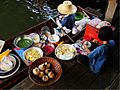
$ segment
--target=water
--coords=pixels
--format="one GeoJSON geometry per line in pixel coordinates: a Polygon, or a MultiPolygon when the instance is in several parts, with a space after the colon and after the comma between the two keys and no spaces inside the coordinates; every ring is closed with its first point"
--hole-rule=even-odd
{"type": "MultiPolygon", "coordinates": [[[[0,37],[1,37],[6,40],[14,36],[15,35],[19,34],[19,33],[24,31],[29,28],[43,21],[45,18],[44,19],[42,14],[41,16],[39,12],[37,14],[35,10],[37,9],[32,9],[32,12],[30,8],[32,7],[26,3],[25,0],[0,0],[0,37]]],[[[54,4],[52,3],[53,1],[51,0],[52,2],[50,2],[51,7],[54,8],[52,7],[56,8],[57,6],[56,2],[58,1],[54,1],[54,4]]]]}
{"type": "MultiPolygon", "coordinates": [[[[55,17],[59,14],[58,13],[57,9],[52,9],[51,6],[50,7],[47,3],[50,1],[46,0],[25,0],[25,2],[27,5],[28,10],[29,10],[34,13],[37,14],[36,18],[37,20],[41,18],[39,16],[41,15],[43,20],[44,18],[45,20],[49,19],[49,16],[54,17],[55,17]]],[[[32,18],[34,19],[33,16],[32,18]]]]}
{"type": "MultiPolygon", "coordinates": [[[[31,9],[30,3],[26,3],[26,1],[34,1],[32,0],[0,0],[0,37],[3,37],[4,39],[8,39],[21,32],[22,32],[30,27],[35,25],[41,22],[46,18],[42,16],[37,10],[33,8],[31,9]]],[[[95,0],[95,3],[93,0],[88,2],[85,1],[87,0],[72,0],[73,4],[77,6],[79,5],[80,6],[84,8],[89,6],[90,7],[97,9],[101,9],[100,12],[101,10],[104,14],[105,9],[106,10],[105,8],[107,4],[107,0],[95,0]],[[102,5],[103,7],[100,6],[102,5]],[[96,2],[97,1],[99,2],[96,2]]],[[[65,0],[48,0],[48,5],[53,9],[58,8],[56,7],[64,1],[65,0]]],[[[40,6],[42,6],[43,1],[46,1],[44,0],[33,0],[36,1],[40,1],[40,6]]]]}

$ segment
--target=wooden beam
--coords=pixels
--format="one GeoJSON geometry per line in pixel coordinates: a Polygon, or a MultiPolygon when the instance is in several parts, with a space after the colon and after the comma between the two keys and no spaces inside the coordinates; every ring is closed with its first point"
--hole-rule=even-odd
{"type": "Polygon", "coordinates": [[[104,20],[111,22],[115,12],[117,5],[117,0],[110,0],[108,1],[108,5],[105,15],[105,19],[104,20]]]}

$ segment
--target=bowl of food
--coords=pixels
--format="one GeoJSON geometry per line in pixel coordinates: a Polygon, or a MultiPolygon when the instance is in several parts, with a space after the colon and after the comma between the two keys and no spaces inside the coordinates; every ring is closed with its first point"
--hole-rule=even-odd
{"type": "Polygon", "coordinates": [[[3,57],[1,61],[0,62],[0,73],[6,73],[10,71],[15,67],[16,63],[16,59],[13,54],[9,54],[8,56],[3,57]]]}
{"type": "Polygon", "coordinates": [[[39,59],[34,62],[29,66],[28,73],[30,78],[34,83],[39,85],[42,86],[47,86],[52,84],[59,80],[62,74],[62,68],[60,64],[56,59],[49,57],[43,57],[39,59]]]}
{"type": "Polygon", "coordinates": [[[24,60],[29,60],[27,61],[33,62],[38,59],[42,57],[43,57],[43,52],[40,48],[36,47],[30,47],[32,48],[28,48],[28,49],[24,51],[23,56],[24,56],[24,60]]]}
{"type": "Polygon", "coordinates": [[[19,36],[15,38],[13,43],[15,47],[16,46],[18,48],[26,48],[30,47],[33,43],[33,40],[30,35],[23,35],[19,36]]]}
{"type": "Polygon", "coordinates": [[[14,54],[10,53],[9,55],[4,58],[3,59],[1,63],[0,61],[0,78],[6,78],[11,76],[17,72],[20,67],[21,62],[19,58],[19,57],[14,54]]]}
{"type": "Polygon", "coordinates": [[[82,44],[85,45],[89,48],[93,45],[88,41],[86,41],[82,44]]]}
{"type": "Polygon", "coordinates": [[[84,16],[85,15],[81,12],[76,12],[75,15],[75,20],[77,20],[77,21],[82,19],[84,16]]]}
{"type": "Polygon", "coordinates": [[[77,51],[74,46],[73,46],[69,44],[60,44],[62,45],[58,45],[55,50],[55,53],[56,57],[62,60],[70,60],[74,58],[77,54],[77,51]]]}
{"type": "Polygon", "coordinates": [[[48,38],[48,40],[49,42],[54,44],[55,43],[59,42],[60,38],[58,35],[54,34],[52,36],[51,34],[48,38]]]}
{"type": "Polygon", "coordinates": [[[48,43],[47,45],[43,46],[42,50],[43,50],[46,55],[48,55],[54,52],[55,48],[56,47],[52,44],[48,43]]]}
{"type": "Polygon", "coordinates": [[[40,39],[39,34],[35,33],[31,33],[29,34],[33,40],[34,43],[39,43],[40,41],[40,39]]]}

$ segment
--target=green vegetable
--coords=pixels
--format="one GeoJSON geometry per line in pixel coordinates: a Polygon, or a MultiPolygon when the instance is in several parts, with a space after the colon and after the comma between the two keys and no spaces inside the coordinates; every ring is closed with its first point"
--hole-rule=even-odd
{"type": "Polygon", "coordinates": [[[32,46],[32,41],[28,39],[21,39],[18,43],[17,45],[22,48],[26,48],[30,46],[31,44],[32,46]]]}

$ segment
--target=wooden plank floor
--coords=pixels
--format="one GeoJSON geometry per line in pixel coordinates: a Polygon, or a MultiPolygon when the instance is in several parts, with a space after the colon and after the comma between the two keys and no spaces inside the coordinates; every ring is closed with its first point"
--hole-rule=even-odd
{"type": "Polygon", "coordinates": [[[94,73],[90,71],[89,66],[85,65],[86,64],[81,64],[77,63],[74,61],[67,62],[63,61],[59,60],[61,61],[58,60],[61,64],[63,68],[63,73],[60,79],[61,80],[59,80],[55,83],[51,85],[46,87],[42,87],[33,83],[29,78],[29,77],[26,78],[22,81],[13,87],[11,90],[14,89],[103,89],[110,88],[115,89],[120,87],[118,87],[119,81],[119,67],[117,66],[118,64],[117,62],[113,62],[119,60],[118,56],[114,56],[117,54],[118,54],[118,47],[116,47],[113,52],[113,54],[111,58],[112,62],[111,61],[107,67],[106,65],[106,68],[99,74],[94,74],[94,73]],[[111,62],[111,66],[110,64],[111,62]]]}

